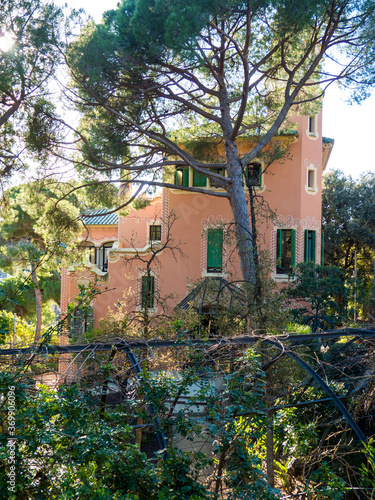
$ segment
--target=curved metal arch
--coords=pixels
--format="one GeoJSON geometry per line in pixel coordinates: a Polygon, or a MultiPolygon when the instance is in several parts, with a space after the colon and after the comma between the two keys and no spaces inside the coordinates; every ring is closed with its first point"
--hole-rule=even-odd
{"type": "MultiPolygon", "coordinates": [[[[153,420],[155,430],[159,445],[160,450],[166,450],[167,446],[167,442],[161,424],[159,417],[156,416],[155,411],[151,404],[147,404],[149,412],[153,420]]],[[[141,378],[142,372],[139,362],[137,358],[133,352],[127,344],[125,344],[124,348],[123,348],[131,364],[134,371],[135,375],[138,380],[141,378]]],[[[168,452],[164,451],[163,458],[167,458],[167,453],[168,452]]]]}
{"type": "Polygon", "coordinates": [[[320,386],[335,405],[341,412],[346,420],[353,430],[358,438],[364,445],[367,444],[367,440],[365,436],[357,424],[348,411],[345,406],[324,381],[313,368],[309,365],[299,356],[293,352],[287,349],[283,349],[280,345],[268,339],[263,341],[281,350],[288,356],[298,363],[301,367],[307,371],[320,386]]]}

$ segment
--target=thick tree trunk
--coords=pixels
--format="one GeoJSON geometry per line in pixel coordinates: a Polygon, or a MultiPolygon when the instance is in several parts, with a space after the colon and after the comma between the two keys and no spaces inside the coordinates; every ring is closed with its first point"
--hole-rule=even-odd
{"type": "Polygon", "coordinates": [[[34,284],[34,290],[36,302],[36,324],[34,341],[35,343],[39,342],[40,338],[42,323],[42,297],[37,277],[36,274],[35,265],[32,261],[31,266],[31,277],[34,284]]]}
{"type": "Polygon", "coordinates": [[[235,224],[236,236],[236,240],[243,279],[253,285],[255,284],[255,274],[253,254],[253,247],[252,236],[246,197],[243,186],[239,185],[242,181],[242,170],[237,179],[237,175],[233,176],[233,184],[237,184],[237,186],[233,185],[229,191],[230,197],[229,199],[233,215],[233,220],[235,224]]]}
{"type": "Polygon", "coordinates": [[[235,224],[236,236],[236,240],[243,279],[253,285],[255,284],[255,274],[253,249],[252,232],[248,209],[248,205],[244,187],[242,168],[238,156],[236,143],[227,146],[227,168],[229,176],[232,181],[228,188],[229,200],[233,215],[233,220],[235,224]]]}
{"type": "Polygon", "coordinates": [[[243,173],[238,153],[237,142],[231,139],[232,126],[231,122],[229,101],[224,81],[220,92],[220,101],[222,108],[222,128],[225,141],[225,150],[228,175],[231,181],[228,185],[229,200],[235,225],[237,247],[243,279],[255,286],[255,275],[253,249],[252,233],[248,209],[247,199],[245,193],[243,173]]]}

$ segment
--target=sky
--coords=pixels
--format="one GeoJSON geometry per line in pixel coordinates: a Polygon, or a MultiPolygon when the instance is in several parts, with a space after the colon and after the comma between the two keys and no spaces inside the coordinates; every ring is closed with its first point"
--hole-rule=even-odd
{"type": "MultiPolygon", "coordinates": [[[[340,170],[356,179],[363,173],[370,171],[375,173],[375,156],[372,152],[375,139],[373,126],[375,114],[375,89],[372,96],[359,105],[346,103],[345,96],[337,87],[332,86],[327,90],[323,105],[323,136],[336,140],[326,171],[335,169],[340,170]]],[[[95,22],[100,23],[103,11],[115,8],[119,0],[71,0],[67,3],[74,8],[82,8],[94,18],[95,22]]]]}
{"type": "Polygon", "coordinates": [[[373,122],[373,118],[375,115],[375,90],[372,96],[358,105],[345,103],[345,95],[337,88],[331,87],[327,92],[323,104],[323,136],[331,138],[335,140],[335,142],[329,162],[327,170],[335,169],[340,170],[356,179],[363,173],[369,171],[375,173],[375,157],[373,153],[373,143],[375,142],[373,122]]]}

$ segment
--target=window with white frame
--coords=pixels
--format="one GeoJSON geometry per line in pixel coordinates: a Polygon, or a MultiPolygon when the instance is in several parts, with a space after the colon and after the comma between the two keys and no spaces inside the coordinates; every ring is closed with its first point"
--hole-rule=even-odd
{"type": "Polygon", "coordinates": [[[161,225],[155,225],[157,224],[153,225],[150,225],[149,228],[149,240],[153,242],[160,242],[161,240],[161,225]]]}
{"type": "Polygon", "coordinates": [[[109,251],[112,249],[114,241],[110,241],[112,242],[108,242],[104,243],[100,249],[99,256],[99,262],[97,262],[98,267],[104,272],[108,272],[108,263],[109,251]]]}
{"type": "Polygon", "coordinates": [[[95,247],[92,243],[84,242],[80,244],[80,248],[84,249],[85,251],[89,251],[88,257],[91,264],[95,264],[97,268],[104,272],[108,272],[108,261],[109,251],[113,248],[114,241],[104,243],[101,247],[95,247]]]}
{"type": "Polygon", "coordinates": [[[309,135],[316,136],[318,135],[318,119],[317,115],[313,115],[315,116],[309,116],[308,123],[308,131],[309,135]]]}
{"type": "Polygon", "coordinates": [[[87,252],[88,259],[91,264],[96,264],[97,260],[97,254],[95,245],[93,243],[86,241],[85,241],[81,243],[80,242],[79,249],[84,251],[87,252]]]}
{"type": "Polygon", "coordinates": [[[308,169],[308,182],[307,180],[308,189],[315,190],[316,188],[316,171],[313,167],[312,169],[308,169]]]}
{"type": "Polygon", "coordinates": [[[93,315],[93,309],[91,306],[87,307],[83,307],[77,306],[70,316],[68,324],[69,324],[69,329],[71,334],[75,334],[79,336],[83,334],[91,332],[93,329],[94,316],[93,315]]]}

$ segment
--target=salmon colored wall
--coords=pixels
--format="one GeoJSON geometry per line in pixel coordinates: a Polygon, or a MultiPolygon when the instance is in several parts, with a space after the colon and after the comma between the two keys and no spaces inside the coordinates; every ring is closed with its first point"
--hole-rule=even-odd
{"type": "MultiPolygon", "coordinates": [[[[146,264],[139,259],[134,260],[136,248],[142,260],[148,257],[148,225],[162,223],[162,240],[165,234],[164,223],[169,213],[173,212],[177,218],[172,229],[173,245],[179,247],[186,257],[181,257],[176,250],[176,260],[167,248],[160,254],[158,263],[152,267],[155,280],[156,294],[163,298],[173,292],[174,298],[169,300],[169,306],[173,307],[186,296],[188,283],[206,276],[206,232],[208,228],[230,226],[232,218],[231,210],[227,199],[200,194],[167,189],[163,189],[162,194],[154,199],[150,205],[140,210],[131,210],[127,217],[120,217],[118,226],[89,226],[88,240],[99,246],[108,241],[117,241],[115,250],[109,254],[108,274],[101,275],[88,268],[68,272],[62,286],[62,311],[78,292],[78,284],[87,282],[98,275],[104,293],[93,304],[96,327],[100,318],[105,316],[109,307],[113,309],[122,298],[125,291],[130,310],[139,309],[141,276],[145,274],[146,264]]],[[[276,230],[280,228],[297,229],[297,261],[303,261],[304,229],[317,230],[317,262],[320,263],[321,193],[322,159],[321,113],[318,117],[317,134],[308,134],[308,117],[292,117],[297,124],[298,138],[290,145],[290,155],[285,161],[272,164],[263,178],[264,188],[259,191],[276,215],[260,225],[259,238],[262,248],[268,249],[272,258],[276,259],[276,230]],[[317,191],[306,190],[308,168],[316,169],[317,191]]],[[[233,238],[227,237],[224,244],[224,264],[227,279],[241,279],[239,264],[234,251],[233,238]]],[[[278,281],[285,281],[285,277],[275,274],[275,267],[271,275],[278,281]]],[[[246,143],[240,143],[241,153],[246,153],[246,143]]]]}

